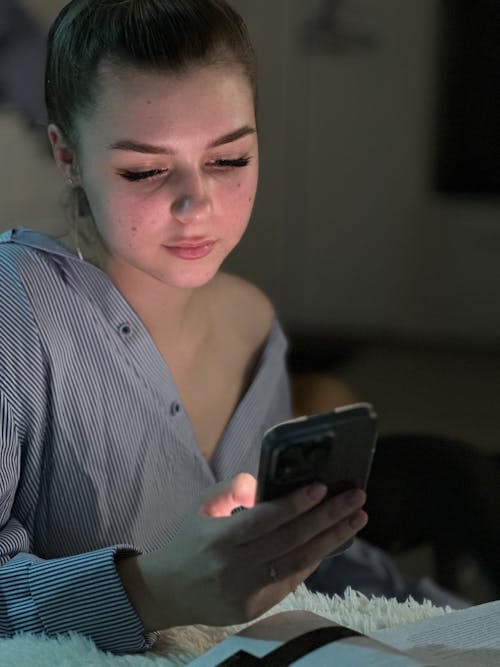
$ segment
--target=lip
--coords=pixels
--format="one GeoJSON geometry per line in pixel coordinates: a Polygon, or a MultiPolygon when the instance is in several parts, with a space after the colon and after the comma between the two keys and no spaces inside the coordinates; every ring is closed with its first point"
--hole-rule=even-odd
{"type": "Polygon", "coordinates": [[[215,244],[215,241],[210,239],[189,239],[191,240],[175,241],[166,245],[165,248],[172,254],[181,259],[190,260],[200,259],[207,256],[212,250],[215,244]]]}
{"type": "Polygon", "coordinates": [[[209,244],[214,243],[213,239],[202,237],[194,237],[192,238],[175,240],[165,245],[169,248],[194,248],[209,244]]]}

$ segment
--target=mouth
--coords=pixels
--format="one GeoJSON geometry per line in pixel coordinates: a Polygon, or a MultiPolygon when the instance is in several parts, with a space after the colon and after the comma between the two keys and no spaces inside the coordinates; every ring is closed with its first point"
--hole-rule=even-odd
{"type": "Polygon", "coordinates": [[[215,240],[205,239],[192,239],[190,240],[174,242],[164,246],[169,252],[179,258],[189,260],[200,259],[210,254],[215,244],[215,240]]]}

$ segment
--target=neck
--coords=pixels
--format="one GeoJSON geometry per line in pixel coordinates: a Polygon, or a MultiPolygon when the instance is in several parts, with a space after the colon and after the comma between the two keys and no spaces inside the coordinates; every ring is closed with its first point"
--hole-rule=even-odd
{"type": "Polygon", "coordinates": [[[176,349],[184,340],[189,346],[197,339],[202,339],[207,330],[208,316],[209,312],[205,299],[201,298],[204,287],[189,289],[172,287],[138,270],[130,268],[126,271],[121,271],[113,263],[109,263],[103,268],[119,290],[138,315],[155,341],[161,346],[176,349]]]}

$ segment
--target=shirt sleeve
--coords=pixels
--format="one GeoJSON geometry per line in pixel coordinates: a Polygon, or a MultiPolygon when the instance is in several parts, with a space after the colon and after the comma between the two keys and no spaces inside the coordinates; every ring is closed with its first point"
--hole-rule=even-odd
{"type": "Polygon", "coordinates": [[[131,604],[117,572],[115,559],[138,553],[129,547],[115,546],[68,557],[46,560],[29,553],[29,539],[26,531],[17,519],[10,515],[19,477],[20,463],[20,449],[15,422],[5,397],[0,393],[0,564],[0,635],[6,637],[22,631],[55,635],[71,631],[80,633],[92,639],[100,649],[120,653],[141,651],[150,647],[155,639],[155,633],[145,635],[142,623],[131,604]]]}
{"type": "Polygon", "coordinates": [[[12,233],[6,232],[0,236],[0,636],[7,637],[23,631],[53,635],[74,631],[82,634],[93,640],[100,649],[116,652],[139,652],[150,647],[156,634],[145,635],[141,620],[135,611],[120,580],[115,564],[117,559],[137,553],[129,546],[112,546],[87,553],[45,560],[34,553],[30,530],[31,501],[36,499],[40,469],[44,464],[44,452],[40,445],[47,422],[45,407],[47,380],[37,326],[19,274],[21,266],[27,275],[26,280],[43,280],[48,269],[30,253],[9,243],[12,233]]]}

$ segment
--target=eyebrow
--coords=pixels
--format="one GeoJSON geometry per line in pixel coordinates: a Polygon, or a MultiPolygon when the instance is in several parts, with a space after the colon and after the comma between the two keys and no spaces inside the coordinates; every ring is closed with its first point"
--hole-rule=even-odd
{"type": "MultiPolygon", "coordinates": [[[[175,153],[175,150],[167,146],[160,146],[126,139],[111,143],[107,148],[111,150],[122,150],[150,154],[155,154],[170,155],[175,153]]],[[[244,126],[238,129],[220,137],[208,145],[208,148],[213,148],[231,143],[245,136],[256,134],[256,129],[250,126],[244,126]]]]}

